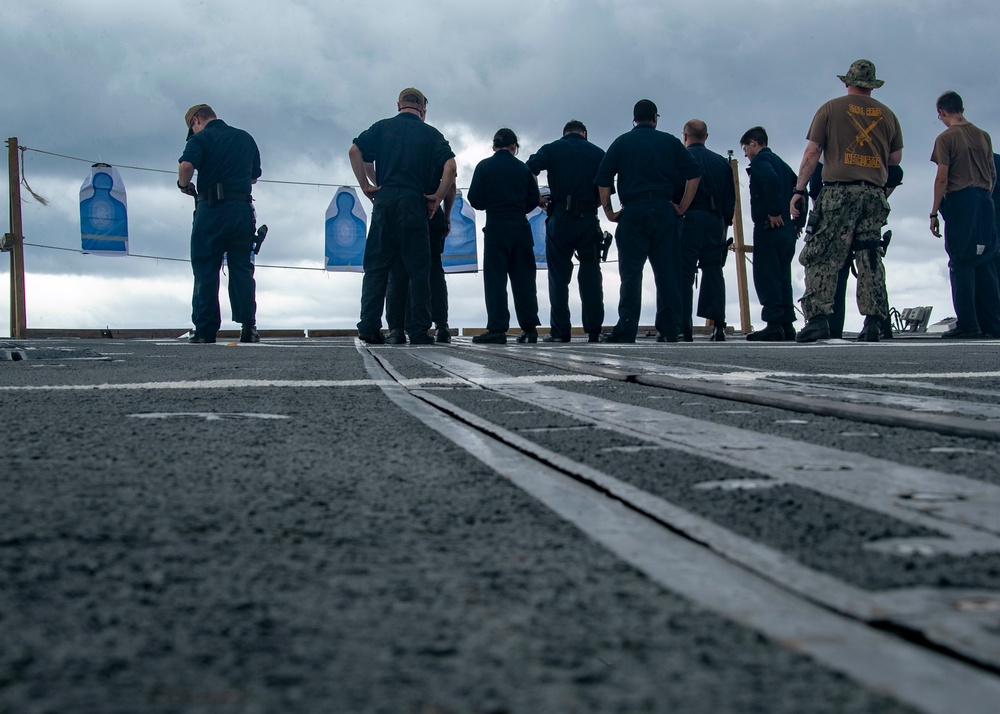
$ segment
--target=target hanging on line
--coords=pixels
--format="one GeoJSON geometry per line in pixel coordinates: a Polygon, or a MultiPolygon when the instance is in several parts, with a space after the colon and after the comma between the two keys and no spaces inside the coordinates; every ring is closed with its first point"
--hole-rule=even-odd
{"type": "Polygon", "coordinates": [[[97,163],[92,166],[90,174],[84,181],[80,191],[80,207],[82,252],[91,254],[110,256],[128,256],[128,238],[127,199],[124,184],[118,171],[109,164],[97,163]]]}

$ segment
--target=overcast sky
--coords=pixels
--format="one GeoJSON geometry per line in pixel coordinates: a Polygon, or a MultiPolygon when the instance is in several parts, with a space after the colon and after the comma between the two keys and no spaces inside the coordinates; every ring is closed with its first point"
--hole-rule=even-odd
{"type": "MultiPolygon", "coordinates": [[[[659,0],[507,0],[502,3],[385,0],[375,3],[240,0],[160,2],[54,0],[6,3],[0,33],[4,54],[0,119],[4,138],[16,136],[21,146],[88,160],[83,162],[27,151],[24,156],[26,181],[51,204],[44,208],[23,192],[24,234],[28,242],[71,250],[26,248],[28,328],[189,327],[191,268],[184,262],[79,255],[79,190],[93,159],[118,165],[128,192],[130,253],[187,258],[192,201],[175,189],[177,159],[184,146],[183,112],[192,104],[209,102],[222,119],[253,134],[262,152],[263,180],[305,182],[308,186],[261,182],[254,190],[259,220],[271,229],[258,263],[311,269],[258,268],[258,323],[261,328],[354,328],[359,312],[360,275],[323,272],[324,213],[336,188],[314,184],[354,184],[347,155],[352,138],[378,119],[393,115],[399,89],[415,85],[429,97],[427,121],[443,131],[459,158],[458,186],[467,188],[476,162],[488,156],[494,130],[507,125],[520,135],[522,159],[559,135],[568,118],[586,122],[591,140],[603,148],[631,126],[631,107],[639,98],[651,98],[660,107],[660,129],[679,135],[685,121],[696,116],[709,123],[709,147],[722,154],[732,148],[746,167],[737,140],[751,125],[764,125],[774,150],[797,171],[811,117],[824,101],[845,92],[838,78],[856,58],[871,58],[886,85],[873,94],[895,111],[903,127],[905,183],[891,196],[893,241],[886,263],[891,306],[934,305],[934,320],[953,315],[943,245],[927,231],[934,167],[929,160],[934,138],[941,130],[933,103],[942,90],[955,89],[965,98],[966,118],[993,134],[1000,130],[1000,99],[996,83],[995,30],[1000,26],[1000,5],[988,1],[874,0],[810,3],[776,0],[676,3],[659,0]],[[123,166],[167,170],[161,174],[123,166]]],[[[481,275],[450,275],[452,326],[485,326],[481,275]]],[[[0,255],[0,334],[9,334],[9,259],[0,255]]],[[[604,268],[608,325],[617,319],[618,267],[610,262],[604,268]]],[[[728,261],[729,323],[739,325],[733,260],[728,261]]],[[[642,321],[652,325],[654,300],[651,275],[646,275],[642,321]]],[[[541,321],[549,323],[545,272],[538,276],[541,321]]],[[[858,329],[861,321],[850,301],[847,328],[858,329]]],[[[803,290],[800,267],[795,262],[796,300],[803,290]]],[[[762,325],[751,284],[752,321],[762,325]]],[[[223,288],[224,328],[233,326],[223,288]]],[[[743,190],[745,225],[750,234],[748,197],[743,190]]],[[[574,300],[573,321],[579,326],[578,300],[574,300]]]]}

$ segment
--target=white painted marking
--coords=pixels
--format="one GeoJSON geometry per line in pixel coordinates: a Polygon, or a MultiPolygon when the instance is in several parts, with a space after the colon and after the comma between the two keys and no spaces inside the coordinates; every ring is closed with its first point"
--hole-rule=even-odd
{"type": "MultiPolygon", "coordinates": [[[[994,403],[1000,392],[964,389],[948,382],[954,379],[996,377],[1000,372],[977,372],[963,373],[874,375],[870,374],[818,374],[783,371],[746,370],[727,365],[703,365],[713,369],[725,368],[733,370],[725,373],[672,366],[669,372],[663,372],[664,365],[654,360],[645,358],[628,360],[593,353],[588,355],[574,354],[562,358],[570,364],[575,363],[593,364],[675,379],[725,383],[734,386],[750,383],[754,388],[796,393],[806,397],[834,399],[851,403],[874,404],[932,413],[954,413],[966,416],[980,416],[1000,420],[1000,408],[994,403]],[[837,380],[863,381],[882,386],[908,386],[947,392],[952,396],[957,392],[974,393],[994,397],[993,403],[960,401],[953,399],[880,392],[833,384],[816,384],[815,377],[837,380]],[[948,386],[941,386],[913,380],[914,375],[929,378],[942,377],[948,386]]],[[[542,350],[537,350],[538,354],[547,354],[542,350]]]]}
{"type": "Polygon", "coordinates": [[[599,450],[605,452],[627,453],[632,454],[655,450],[665,450],[665,447],[654,445],[633,445],[629,446],[625,446],[605,447],[599,450]]]}
{"type": "MultiPolygon", "coordinates": [[[[773,579],[759,575],[698,544],[669,531],[637,512],[620,506],[601,493],[456,420],[407,393],[392,382],[376,380],[394,403],[494,470],[660,585],[700,605],[757,631],[788,648],[805,653],[876,691],[891,695],[931,714],[953,714],[957,705],[965,712],[993,712],[1000,695],[1000,685],[992,675],[869,628],[775,585],[773,579]]],[[[580,467],[594,483],[602,483],[629,503],[636,497],[658,504],[658,516],[667,523],[679,516],[698,531],[723,532],[717,526],[587,467],[580,467]]],[[[831,587],[821,592],[847,590],[850,600],[868,602],[867,594],[800,568],[831,587]]],[[[545,454],[550,463],[562,463],[566,459],[506,431],[503,439],[545,454]]],[[[784,558],[764,548],[754,550],[758,560],[764,553],[771,566],[784,558]]],[[[373,356],[361,352],[371,375],[379,369],[373,356]]],[[[724,538],[730,548],[748,543],[727,533],[724,538]]],[[[465,412],[462,417],[474,424],[478,418],[465,412]]],[[[797,569],[793,563],[783,562],[778,567],[797,569]]],[[[884,616],[889,608],[871,608],[884,616]]],[[[802,578],[793,578],[801,586],[809,583],[802,578]]]]}
{"type": "MultiPolygon", "coordinates": [[[[307,345],[278,344],[270,342],[252,343],[240,343],[238,339],[229,341],[219,340],[216,343],[208,343],[209,348],[212,344],[216,346],[229,347],[239,346],[242,348],[274,348],[278,347],[285,348],[297,348],[307,345]]],[[[206,347],[206,345],[191,345],[186,341],[178,342],[153,342],[158,346],[181,346],[188,347],[188,346],[200,348],[206,347]]]]}
{"type": "MultiPolygon", "coordinates": [[[[0,386],[0,391],[95,391],[189,390],[231,389],[242,388],[329,388],[377,386],[378,382],[366,379],[355,380],[216,380],[111,384],[107,383],[74,385],[40,385],[0,386]]],[[[497,385],[534,384],[544,382],[585,382],[606,381],[603,377],[587,375],[534,375],[518,377],[500,378],[494,380],[485,380],[482,384],[497,385]]],[[[427,377],[403,381],[405,386],[446,385],[469,385],[466,380],[448,377],[427,377]]]]}
{"type": "MultiPolygon", "coordinates": [[[[800,378],[811,379],[815,378],[859,380],[863,381],[877,379],[899,380],[926,379],[949,379],[994,378],[1000,377],[1000,371],[974,372],[901,373],[805,373],[782,371],[744,371],[719,373],[697,372],[697,378],[709,381],[743,381],[750,382],[763,379],[782,378],[800,378]]],[[[655,372],[659,375],[681,379],[692,378],[692,371],[678,372],[655,372]]]]}
{"type": "Polygon", "coordinates": [[[200,418],[206,421],[258,419],[263,420],[278,420],[289,419],[290,417],[284,415],[249,413],[222,413],[200,412],[179,412],[175,413],[141,413],[127,415],[132,418],[153,419],[167,419],[179,417],[184,418],[189,417],[200,418]]]}
{"type": "Polygon", "coordinates": [[[964,598],[956,601],[954,604],[955,609],[961,612],[1000,612],[1000,599],[985,597],[974,597],[972,598],[964,598]]]}
{"type": "Polygon", "coordinates": [[[768,489],[785,484],[779,480],[745,479],[726,479],[728,480],[708,481],[698,483],[693,486],[694,489],[703,490],[719,490],[723,491],[768,489]]]}
{"type": "Polygon", "coordinates": [[[795,419],[780,419],[772,421],[775,424],[804,425],[809,424],[809,420],[795,419]]]}
{"type": "Polygon", "coordinates": [[[0,386],[0,391],[113,391],[117,390],[130,391],[157,390],[199,390],[249,388],[305,388],[373,386],[377,382],[366,380],[219,380],[133,383],[111,384],[107,383],[75,385],[46,385],[0,386]]]}
{"type": "MultiPolygon", "coordinates": [[[[945,533],[972,552],[1000,552],[1000,521],[996,518],[1000,504],[1000,487],[965,477],[902,464],[861,454],[770,435],[634,405],[545,386],[526,388],[510,385],[495,390],[500,394],[646,441],[781,480],[906,521],[945,533]],[[958,495],[958,500],[934,502],[934,510],[928,510],[929,504],[909,494],[942,493],[958,495]]],[[[497,372],[482,365],[438,352],[423,354],[420,359],[477,384],[497,378],[497,372]]]]}
{"type": "Polygon", "coordinates": [[[989,453],[987,452],[969,448],[959,447],[932,447],[927,449],[928,453],[949,454],[966,454],[989,453]]]}

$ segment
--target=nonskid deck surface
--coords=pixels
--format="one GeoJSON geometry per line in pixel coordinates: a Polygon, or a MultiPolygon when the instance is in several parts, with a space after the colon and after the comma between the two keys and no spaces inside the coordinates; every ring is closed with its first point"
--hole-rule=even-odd
{"type": "Polygon", "coordinates": [[[993,711],[1000,691],[1000,421],[1000,363],[994,341],[947,345],[925,339],[874,344],[756,345],[728,342],[474,346],[466,337],[435,347],[367,346],[348,337],[191,345],[172,340],[33,340],[2,345],[19,359],[0,363],[0,401],[5,418],[0,502],[1,634],[0,702],[18,709],[247,711],[249,707],[355,711],[993,711]]]}

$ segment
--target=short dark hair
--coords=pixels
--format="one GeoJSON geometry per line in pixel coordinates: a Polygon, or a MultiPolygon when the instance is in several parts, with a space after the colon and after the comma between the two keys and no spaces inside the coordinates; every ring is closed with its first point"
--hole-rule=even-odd
{"type": "Polygon", "coordinates": [[[493,149],[501,149],[513,145],[519,148],[518,138],[514,131],[508,128],[501,128],[496,133],[493,139],[493,149]]]}
{"type": "Polygon", "coordinates": [[[563,135],[570,133],[577,133],[584,134],[588,131],[582,121],[573,119],[566,123],[563,130],[563,135]]]}
{"type": "Polygon", "coordinates": [[[650,100],[646,99],[641,99],[634,105],[633,114],[633,120],[637,122],[651,122],[656,119],[658,112],[656,104],[650,100]]]}
{"type": "Polygon", "coordinates": [[[196,117],[204,121],[217,118],[217,116],[213,109],[209,105],[205,105],[192,116],[192,119],[196,117]]]}
{"type": "Polygon", "coordinates": [[[949,90],[939,96],[936,103],[936,107],[938,111],[943,111],[952,114],[960,114],[964,112],[963,100],[959,94],[953,90],[949,90]]]}
{"type": "Polygon", "coordinates": [[[691,119],[683,126],[683,132],[692,139],[699,141],[704,141],[708,135],[707,126],[704,121],[697,119],[691,119]]]}
{"type": "Polygon", "coordinates": [[[739,142],[741,146],[746,146],[751,142],[755,142],[762,147],[766,147],[768,144],[768,137],[764,128],[760,126],[755,126],[745,132],[739,142]]]}

